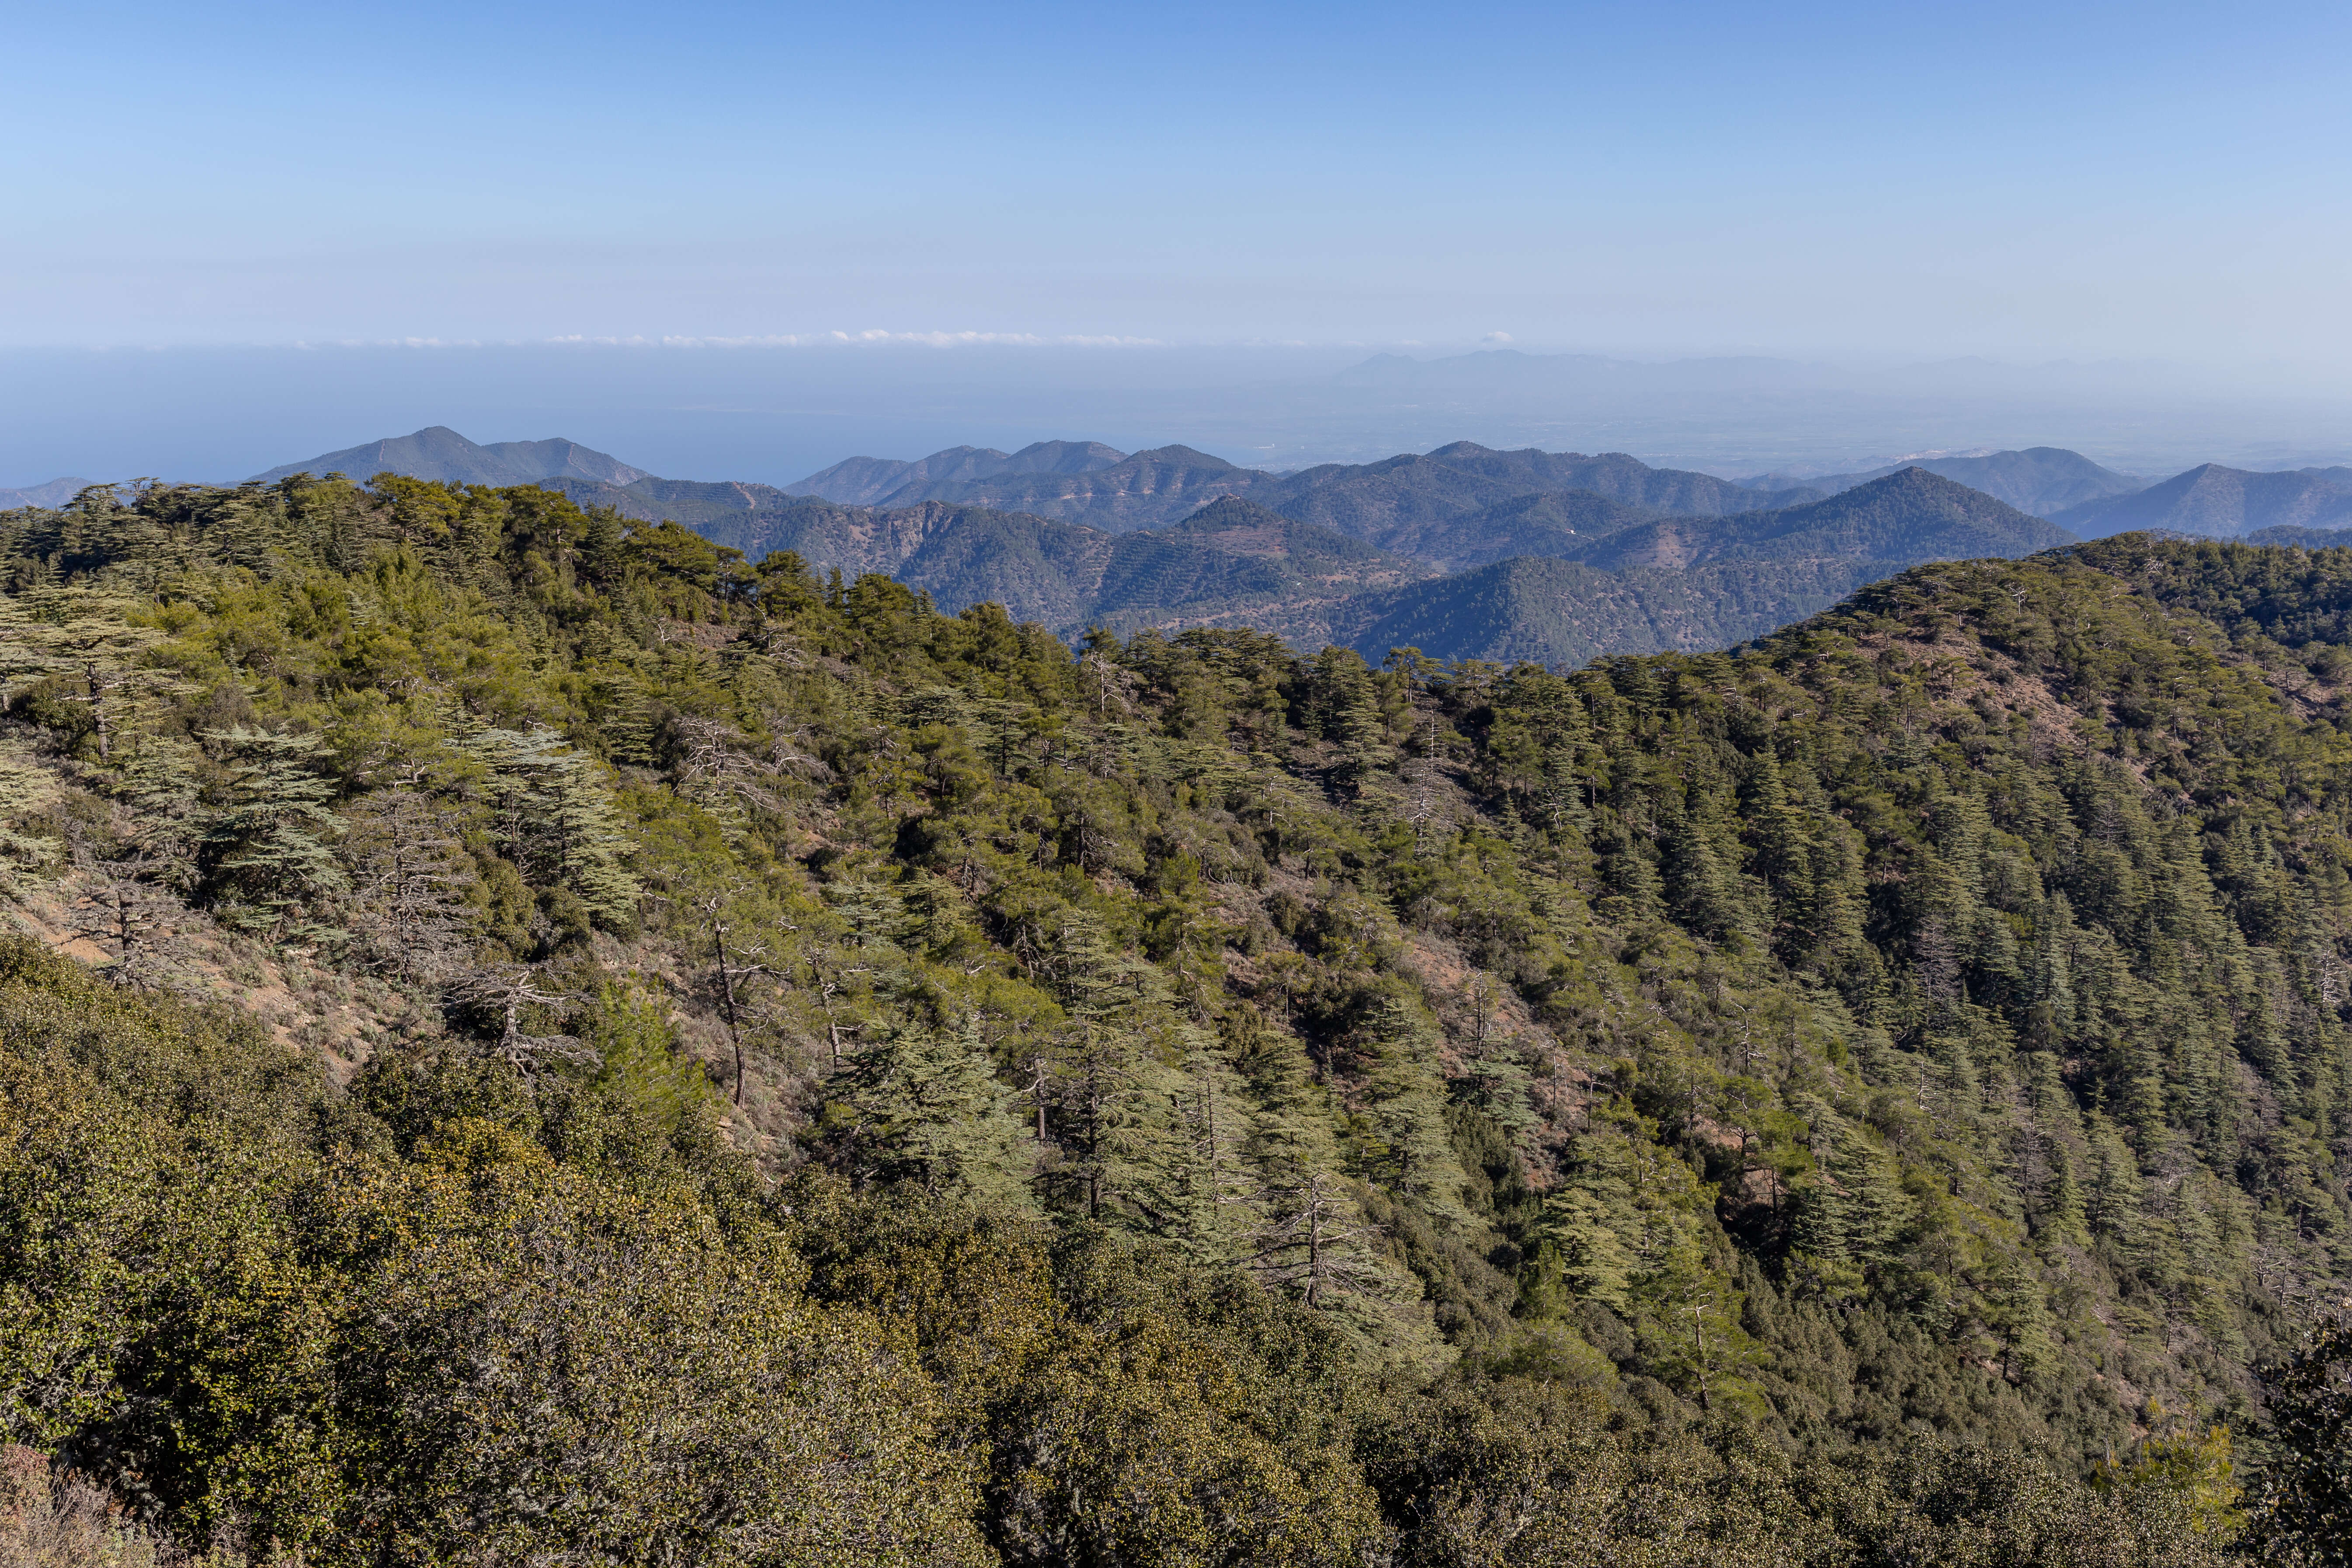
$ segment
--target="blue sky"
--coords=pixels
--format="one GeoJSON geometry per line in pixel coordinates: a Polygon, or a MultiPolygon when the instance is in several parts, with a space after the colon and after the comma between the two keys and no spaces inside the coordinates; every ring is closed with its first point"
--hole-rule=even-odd
{"type": "Polygon", "coordinates": [[[0,347],[583,339],[830,340],[831,333],[989,334],[1013,340],[1460,347],[1502,333],[1523,346],[1620,351],[2159,357],[2329,380],[2352,349],[2352,97],[2343,90],[2352,6],[1183,6],[95,5],[13,8],[0,125],[0,347]]]}

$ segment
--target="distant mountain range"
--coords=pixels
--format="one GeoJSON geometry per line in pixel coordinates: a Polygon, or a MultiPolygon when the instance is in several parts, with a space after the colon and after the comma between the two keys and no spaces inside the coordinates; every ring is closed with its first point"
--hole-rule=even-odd
{"type": "Polygon", "coordinates": [[[1950,479],[1912,467],[1826,499],[1768,511],[1707,519],[1664,518],[1642,521],[1578,545],[1569,559],[1515,558],[1442,579],[1363,595],[1331,616],[1336,636],[1374,660],[1392,647],[1414,646],[1432,658],[1580,664],[1601,654],[1718,647],[1748,640],[1820,611],[1868,583],[1931,560],[2021,556],[2073,541],[2065,531],[1950,479]]]}
{"type": "Polygon", "coordinates": [[[705,535],[758,559],[776,550],[794,550],[820,572],[887,573],[953,611],[985,600],[1001,603],[1018,619],[1040,621],[1068,636],[1100,624],[1126,633],[1148,625],[1251,624],[1307,643],[1328,635],[1331,608],[1354,595],[1433,576],[1435,567],[1378,549],[1349,535],[1274,513],[1242,498],[1225,496],[1166,529],[1117,532],[1028,515],[930,500],[902,508],[847,507],[812,498],[706,527],[705,535]]]}
{"type": "Polygon", "coordinates": [[[2270,527],[2242,536],[2241,542],[2263,547],[2292,547],[2310,549],[2342,548],[2352,544],[2352,530],[2305,528],[2282,525],[2270,527]]]}
{"type": "Polygon", "coordinates": [[[1822,500],[1783,509],[1710,519],[1666,518],[1618,531],[1569,552],[1571,558],[1615,570],[1643,568],[1679,570],[1734,561],[1771,562],[1825,560],[1919,563],[1927,560],[2020,556],[2074,541],[2074,535],[1982,492],[1914,466],[1822,500]]]}
{"type": "Polygon", "coordinates": [[[1808,478],[1799,482],[1773,475],[1759,475],[1741,482],[1751,488],[1768,488],[1777,483],[1801,483],[1832,494],[1910,467],[1916,467],[1984,492],[2032,515],[2047,518],[2063,510],[2146,489],[2146,479],[2112,471],[2071,450],[2043,447],[1972,456],[1918,458],[1859,472],[1808,478]]]}
{"type": "Polygon", "coordinates": [[[2163,530],[2217,537],[2238,537],[2273,527],[2352,528],[2352,468],[2338,467],[2280,472],[2257,472],[2206,464],[2131,493],[2093,500],[2053,514],[2051,520],[2087,539],[2138,530],[2163,530]]]}
{"type": "Polygon", "coordinates": [[[554,479],[579,479],[621,487],[652,477],[648,473],[563,438],[479,445],[444,426],[432,426],[401,437],[387,438],[273,468],[253,478],[265,484],[305,471],[320,475],[338,471],[362,483],[383,472],[453,483],[506,486],[537,483],[554,479]]]}
{"type": "Polygon", "coordinates": [[[0,511],[27,507],[54,508],[62,506],[95,481],[77,478],[61,478],[39,485],[19,489],[0,488],[0,511]]]}
{"type": "MultiPolygon", "coordinates": [[[[2063,531],[1948,479],[1913,468],[1833,496],[1767,510],[1695,518],[1633,508],[1590,492],[1549,492],[1481,508],[1439,523],[1412,522],[1407,552],[1235,496],[1222,497],[1165,529],[1119,531],[937,500],[899,508],[845,506],[810,497],[703,524],[705,535],[754,557],[790,548],[821,572],[887,573],[950,610],[988,600],[1069,635],[1099,624],[1124,634],[1143,628],[1251,624],[1307,647],[1339,641],[1377,660],[1392,646],[1417,646],[1431,656],[1580,663],[1600,653],[1719,647],[1749,638],[1825,607],[1860,585],[1930,559],[2022,555],[2072,540],[2063,531]],[[1472,529],[1483,531],[1482,560],[1447,575],[1450,560],[1423,553],[1433,538],[1452,547],[1472,529]]],[[[1346,521],[1370,527],[1362,514],[1341,509],[1346,521]]],[[[1392,517],[1373,520],[1393,535],[1392,517]]]]}
{"type": "Polygon", "coordinates": [[[785,488],[787,493],[854,504],[903,507],[928,500],[1021,512],[1114,531],[1165,526],[1219,495],[1242,495],[1283,513],[1380,542],[1528,495],[1576,490],[1654,511],[1715,515],[1813,499],[1824,490],[1755,490],[1707,474],[1652,468],[1622,454],[1496,452],[1467,441],[1363,465],[1325,465],[1281,475],[1244,468],[1180,445],[1126,455],[1097,443],[1039,443],[1011,456],[987,449],[954,447],[910,463],[855,458],[785,488]]]}
{"type": "Polygon", "coordinates": [[[1042,441],[1015,452],[962,446],[912,460],[852,458],[790,486],[665,479],[563,439],[480,446],[440,426],[270,470],[369,476],[385,470],[467,483],[538,483],[642,520],[674,519],[753,557],[790,548],[821,571],[887,573],[952,610],[989,599],[1060,631],[1253,624],[1309,647],[1334,640],[1378,659],[1392,646],[1416,646],[1431,656],[1576,664],[1601,653],[1719,647],[1745,640],[1824,608],[1863,584],[1928,560],[2021,554],[2130,527],[2318,543],[2326,527],[2352,525],[2352,468],[2258,474],[2209,465],[2151,486],[2056,447],[1950,458],[1793,482],[1769,474],[1746,482],[1647,465],[1627,455],[1497,451],[1467,441],[1375,461],[1272,474],[1177,445],[1128,454],[1094,441],[1042,441]]]}
{"type": "Polygon", "coordinates": [[[453,484],[537,485],[566,493],[583,505],[612,506],[626,516],[651,521],[675,520],[693,528],[726,516],[789,503],[793,498],[776,487],[758,483],[666,479],[564,438],[479,445],[446,426],[436,426],[274,468],[247,481],[267,483],[304,472],[321,477],[336,472],[362,484],[383,472],[453,484]]]}
{"type": "MultiPolygon", "coordinates": [[[[1628,456],[1492,450],[1467,441],[1361,465],[1325,465],[1284,474],[1245,468],[1180,445],[1128,454],[1096,441],[1045,440],[1012,453],[962,446],[912,461],[854,457],[792,485],[664,479],[565,439],[478,445],[443,426],[274,468],[259,479],[338,470],[361,480],[385,470],[461,483],[539,483],[650,521],[668,517],[695,527],[813,498],[850,505],[901,509],[927,501],[1017,512],[1115,531],[1167,526],[1220,495],[1243,495],[1285,515],[1351,532],[1388,550],[1458,570],[1520,554],[1572,554],[1568,539],[1610,530],[1614,520],[1582,502],[1536,500],[1577,492],[1650,513],[1702,516],[1780,509],[1840,492],[1912,466],[1956,480],[2087,538],[2142,527],[2235,538],[2271,526],[2352,526],[2352,468],[2261,473],[2208,465],[2152,485],[2055,447],[1941,458],[1801,479],[1769,473],[1737,481],[1696,471],[1653,468],[1628,456]]],[[[1400,362],[1400,369],[1374,360],[1360,374],[1432,375],[1449,362],[1400,362]]],[[[1578,374],[1630,375],[1626,367],[1597,360],[1578,374]]],[[[1670,365],[1643,370],[1644,375],[1686,374],[1670,365]]],[[[1566,374],[1548,362],[1526,374],[1566,374]]],[[[1506,353],[1488,370],[1518,363],[1506,353]]],[[[1759,360],[1755,374],[1780,374],[1759,360]]]]}
{"type": "Polygon", "coordinates": [[[1124,460],[1127,455],[1097,442],[1050,441],[1035,443],[1012,455],[992,448],[953,447],[913,462],[854,457],[784,489],[785,493],[858,505],[904,507],[928,500],[961,499],[943,493],[943,487],[1013,476],[1080,474],[1111,467],[1124,460]]]}

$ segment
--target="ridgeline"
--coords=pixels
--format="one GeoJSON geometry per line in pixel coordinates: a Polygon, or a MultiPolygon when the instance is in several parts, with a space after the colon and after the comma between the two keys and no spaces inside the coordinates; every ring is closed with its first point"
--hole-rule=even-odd
{"type": "Polygon", "coordinates": [[[224,1561],[1073,1564],[2091,1563],[2341,1561],[2342,1337],[2311,1313],[2351,1279],[2352,553],[2123,537],[2028,557],[1924,564],[1737,650],[1604,659],[1578,669],[1320,651],[1236,626],[1064,641],[986,603],[950,616],[889,577],[817,574],[537,489],[383,479],[108,492],[0,515],[0,871],[21,937],[0,948],[0,1434],[38,1455],[6,1471],[13,1508],[95,1485],[129,1510],[73,1514],[109,1551],[209,1549],[224,1561]]]}

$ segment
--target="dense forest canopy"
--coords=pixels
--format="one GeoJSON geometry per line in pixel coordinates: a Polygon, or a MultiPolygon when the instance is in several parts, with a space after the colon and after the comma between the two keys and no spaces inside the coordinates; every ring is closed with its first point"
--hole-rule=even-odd
{"type": "Polygon", "coordinates": [[[2341,1561],[2345,1343],[2313,1315],[2352,1279],[2352,553],[2123,538],[2024,559],[1921,566],[1748,647],[1551,668],[1293,650],[1251,629],[1061,640],[984,604],[950,617],[887,577],[830,578],[537,490],[384,479],[88,491],[64,510],[0,513],[0,872],[21,938],[0,953],[0,1434],[32,1453],[0,1482],[109,1548],[340,1563],[2202,1563],[2238,1550],[2341,1561]]]}

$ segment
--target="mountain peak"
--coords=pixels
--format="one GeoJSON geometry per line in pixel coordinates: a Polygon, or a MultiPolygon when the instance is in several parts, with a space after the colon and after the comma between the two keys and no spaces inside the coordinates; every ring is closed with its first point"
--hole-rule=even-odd
{"type": "Polygon", "coordinates": [[[97,482],[86,479],[67,477],[20,489],[0,488],[0,511],[26,508],[53,509],[62,507],[82,490],[97,482]]]}
{"type": "Polygon", "coordinates": [[[445,426],[432,426],[398,437],[388,437],[270,469],[254,477],[265,484],[305,471],[319,476],[336,471],[362,483],[382,472],[456,484],[526,485],[551,479],[580,479],[622,487],[651,476],[648,472],[563,437],[480,445],[445,426]]]}
{"type": "Polygon", "coordinates": [[[1123,460],[1129,463],[1149,462],[1182,464],[1187,467],[1245,471],[1226,460],[1181,444],[1172,444],[1165,447],[1138,451],[1123,460]]]}
{"type": "Polygon", "coordinates": [[[2210,537],[2239,537],[2272,527],[2331,529],[2352,525],[2352,488],[2329,470],[2273,472],[2240,469],[2208,461],[2134,492],[2098,500],[2053,514],[2053,518],[2087,538],[2123,532],[2163,531],[2210,537]]]}
{"type": "Polygon", "coordinates": [[[1005,458],[1000,471],[1009,473],[1082,473],[1110,467],[1125,459],[1128,455],[1097,441],[1053,440],[1034,442],[1005,458]]]}
{"type": "Polygon", "coordinates": [[[1265,527],[1287,528],[1301,526],[1291,519],[1241,496],[1226,495],[1214,499],[1173,526],[1170,532],[1178,530],[1195,532],[1219,531],[1231,529],[1265,527]]]}

